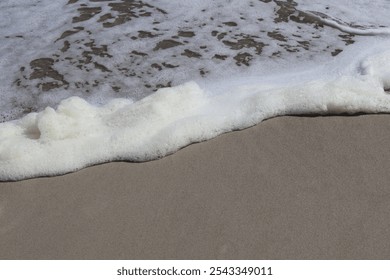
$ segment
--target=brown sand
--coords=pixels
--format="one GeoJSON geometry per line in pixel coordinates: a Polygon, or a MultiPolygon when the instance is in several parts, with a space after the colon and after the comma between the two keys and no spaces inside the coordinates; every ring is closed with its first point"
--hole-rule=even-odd
{"type": "Polygon", "coordinates": [[[192,145],[164,159],[143,164],[113,163],[97,166],[63,176],[0,184],[0,258],[78,259],[270,259],[390,259],[390,115],[372,115],[352,117],[285,117],[273,119],[244,131],[226,134],[208,142],[192,145]]]}

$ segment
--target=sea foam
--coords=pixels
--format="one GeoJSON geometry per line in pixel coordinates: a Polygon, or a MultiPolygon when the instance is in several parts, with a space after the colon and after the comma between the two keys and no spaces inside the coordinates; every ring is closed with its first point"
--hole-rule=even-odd
{"type": "MultiPolygon", "coordinates": [[[[191,62],[186,61],[178,68],[170,68],[157,79],[162,79],[169,74],[179,74],[172,87],[161,88],[141,99],[131,93],[131,88],[138,88],[130,81],[127,94],[122,98],[112,94],[102,85],[96,87],[96,92],[65,98],[79,91],[71,86],[79,82],[73,73],[66,77],[69,88],[65,90],[60,83],[54,91],[35,93],[37,110],[18,118],[18,113],[13,114],[11,109],[22,105],[14,100],[15,92],[8,94],[5,90],[16,89],[6,85],[6,79],[2,78],[2,91],[6,101],[1,104],[12,120],[0,123],[0,180],[17,180],[34,177],[56,175],[74,171],[90,165],[117,160],[124,160],[137,162],[157,159],[172,153],[189,144],[207,140],[226,132],[246,128],[272,117],[289,114],[351,114],[360,112],[373,113],[390,111],[390,97],[388,93],[390,86],[390,43],[388,27],[384,25],[384,16],[379,16],[378,24],[370,22],[370,17],[365,18],[366,27],[362,27],[352,22],[356,17],[356,13],[349,16],[352,23],[348,25],[341,19],[345,12],[341,10],[337,12],[335,4],[331,0],[329,6],[325,7],[314,1],[310,5],[301,0],[296,2],[306,4],[303,9],[297,10],[291,15],[315,17],[316,24],[322,23],[330,29],[329,34],[341,32],[351,32],[362,36],[335,57],[316,51],[298,55],[266,59],[255,61],[244,71],[235,70],[238,60],[224,61],[221,66],[202,58],[194,64],[205,63],[213,73],[209,77],[199,78],[188,74],[185,69],[190,69],[191,62]],[[99,89],[106,94],[99,96],[99,89]],[[51,105],[40,110],[44,104],[51,105]],[[309,59],[314,53],[319,55],[309,59]],[[332,16],[326,15],[331,10],[332,16]],[[225,69],[228,64],[231,68],[225,69]]],[[[42,83],[51,83],[53,78],[61,78],[53,70],[68,69],[64,62],[47,59],[31,62],[32,68],[38,64],[45,69],[47,77],[39,76],[42,90],[42,83]]],[[[88,76],[80,72],[83,78],[93,78],[115,82],[115,76],[99,77],[101,70],[88,76]]],[[[126,48],[126,43],[120,48],[107,51],[114,61],[122,57],[121,48],[126,48]]],[[[247,49],[230,49],[230,43],[224,43],[228,48],[224,54],[238,55],[247,49]]],[[[1,62],[2,67],[12,64],[12,51],[1,62]]],[[[196,10],[208,7],[206,1],[198,1],[196,10]]],[[[67,17],[60,17],[57,27],[62,29],[67,17]]],[[[32,52],[22,57],[28,61],[32,59],[36,53],[32,52]]],[[[169,48],[159,54],[175,55],[174,51],[169,48]]],[[[295,26],[280,25],[288,31],[296,31],[295,26]]],[[[232,5],[240,9],[243,2],[232,1],[232,5]]],[[[96,26],[93,18],[82,24],[96,26]]],[[[171,2],[156,1],[156,3],[169,7],[171,2]]],[[[178,9],[188,9],[188,3],[181,3],[178,9]]],[[[192,12],[185,16],[194,19],[198,13],[192,12]]],[[[256,44],[247,48],[256,53],[256,44]]],[[[114,29],[118,36],[124,29],[114,29]]],[[[33,78],[31,85],[26,83],[26,87],[35,86],[33,78]]],[[[215,15],[217,6],[209,12],[215,15]]],[[[109,68],[115,70],[117,66],[113,64],[109,68]]],[[[249,34],[252,28],[246,25],[247,30],[249,34]]],[[[12,71],[5,76],[12,78],[12,71]]],[[[99,40],[108,40],[96,35],[99,40]]],[[[148,50],[151,56],[157,53],[148,50]]],[[[274,3],[269,9],[277,8],[274,3]]],[[[152,41],[154,47],[159,41],[152,41]]],[[[37,77],[39,72],[31,73],[37,77]]],[[[140,68],[147,67],[141,63],[140,68]]],[[[97,53],[105,52],[104,48],[97,53]]]]}

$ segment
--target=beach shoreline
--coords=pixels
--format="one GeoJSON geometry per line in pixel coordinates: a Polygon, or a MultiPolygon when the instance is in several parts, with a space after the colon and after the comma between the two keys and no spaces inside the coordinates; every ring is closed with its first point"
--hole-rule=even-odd
{"type": "Polygon", "coordinates": [[[390,148],[390,115],[361,115],[359,116],[293,117],[289,116],[270,119],[254,127],[222,135],[208,141],[191,145],[163,159],[142,163],[115,162],[94,166],[61,176],[0,183],[0,259],[386,259],[390,257],[390,245],[388,241],[390,205],[390,171],[390,148]]]}

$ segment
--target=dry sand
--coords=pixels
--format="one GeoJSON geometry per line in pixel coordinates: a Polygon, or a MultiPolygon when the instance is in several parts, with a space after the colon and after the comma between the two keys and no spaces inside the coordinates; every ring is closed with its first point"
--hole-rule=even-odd
{"type": "Polygon", "coordinates": [[[365,115],[353,117],[285,117],[269,120],[255,127],[243,131],[226,134],[207,142],[189,146],[173,155],[157,161],[139,164],[127,163],[110,163],[89,168],[63,176],[0,184],[0,258],[15,259],[231,259],[390,259],[390,115],[365,115]]]}

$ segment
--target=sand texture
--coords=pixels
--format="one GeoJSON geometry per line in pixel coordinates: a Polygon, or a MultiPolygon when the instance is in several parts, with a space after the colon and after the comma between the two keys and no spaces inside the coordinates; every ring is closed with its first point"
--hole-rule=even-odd
{"type": "Polygon", "coordinates": [[[255,127],[239,132],[228,133],[210,141],[189,146],[172,155],[157,161],[139,164],[129,163],[112,163],[96,166],[63,176],[6,183],[0,183],[0,259],[388,259],[390,255],[390,115],[365,115],[352,117],[284,117],[268,120],[255,127]]]}

